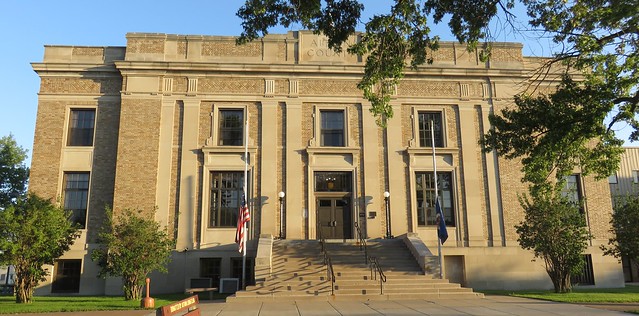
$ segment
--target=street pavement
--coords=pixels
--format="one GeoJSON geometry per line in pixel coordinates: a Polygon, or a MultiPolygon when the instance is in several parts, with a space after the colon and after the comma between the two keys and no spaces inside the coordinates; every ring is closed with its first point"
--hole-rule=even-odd
{"type": "MultiPolygon", "coordinates": [[[[552,315],[577,315],[581,316],[594,315],[600,316],[629,315],[621,311],[608,310],[611,306],[597,305],[586,306],[504,296],[486,296],[485,298],[454,300],[404,300],[382,301],[308,301],[256,303],[242,302],[225,303],[224,301],[201,301],[199,306],[202,315],[229,316],[282,316],[367,315],[425,315],[442,316],[465,315],[500,316],[517,315],[521,316],[552,315]]],[[[131,310],[129,311],[104,311],[37,314],[17,314],[21,316],[40,316],[44,315],[69,316],[154,316],[156,311],[142,310],[131,310]]],[[[639,304],[621,304],[617,307],[623,310],[639,310],[639,304]]]]}

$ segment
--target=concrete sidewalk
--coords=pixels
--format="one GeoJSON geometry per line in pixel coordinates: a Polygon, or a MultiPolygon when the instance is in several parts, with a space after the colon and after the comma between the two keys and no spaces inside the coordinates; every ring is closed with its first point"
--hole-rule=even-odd
{"type": "MultiPolygon", "coordinates": [[[[488,296],[482,299],[454,300],[417,300],[373,301],[360,302],[352,301],[304,301],[288,302],[244,303],[206,302],[199,304],[202,315],[267,316],[278,316],[299,315],[303,316],[320,315],[439,315],[443,316],[454,315],[575,315],[629,315],[624,312],[604,310],[578,305],[502,296],[488,296]]],[[[147,313],[148,316],[155,315],[155,313],[147,313]]]]}
{"type": "MultiPolygon", "coordinates": [[[[284,316],[293,315],[297,316],[326,315],[434,315],[441,316],[464,315],[518,315],[522,316],[551,315],[599,315],[603,316],[622,315],[630,315],[619,311],[613,311],[573,304],[560,303],[503,296],[488,296],[482,299],[450,300],[408,300],[386,301],[368,301],[364,302],[352,301],[307,301],[256,303],[226,303],[222,301],[213,302],[205,301],[199,304],[202,315],[237,316],[284,316]]],[[[108,311],[24,314],[14,314],[22,316],[41,316],[45,315],[68,316],[154,316],[156,311],[134,310],[125,311],[108,311]]],[[[619,307],[629,310],[639,310],[639,304],[620,304],[619,307]]]]}

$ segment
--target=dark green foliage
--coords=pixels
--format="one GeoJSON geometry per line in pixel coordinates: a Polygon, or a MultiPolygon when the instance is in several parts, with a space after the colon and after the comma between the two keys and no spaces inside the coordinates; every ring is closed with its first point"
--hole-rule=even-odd
{"type": "Polygon", "coordinates": [[[623,150],[621,141],[614,137],[613,132],[607,129],[603,121],[613,106],[614,94],[591,83],[578,85],[566,75],[556,93],[549,96],[534,97],[523,95],[515,97],[515,107],[503,110],[497,115],[490,115],[489,119],[493,127],[485,136],[485,152],[495,150],[501,155],[509,159],[522,158],[524,176],[522,180],[535,184],[543,184],[552,176],[560,180],[573,173],[574,167],[579,165],[582,175],[593,174],[600,178],[606,177],[617,170],[623,150]]]}
{"type": "Polygon", "coordinates": [[[27,183],[29,174],[29,169],[24,162],[27,157],[27,151],[19,146],[11,134],[0,138],[0,210],[7,207],[19,197],[26,192],[27,183]]]}
{"type": "Polygon", "coordinates": [[[610,222],[611,226],[611,232],[615,236],[610,238],[607,246],[602,245],[601,248],[605,255],[611,255],[618,258],[626,257],[639,262],[639,196],[633,195],[621,200],[615,205],[613,216],[610,222]]]}
{"type": "Polygon", "coordinates": [[[168,272],[166,267],[170,260],[171,251],[174,247],[174,242],[168,235],[165,229],[161,229],[160,224],[151,219],[146,218],[138,211],[124,210],[113,218],[111,210],[107,209],[107,220],[99,235],[98,242],[102,245],[91,252],[91,257],[101,268],[99,277],[116,276],[122,277],[125,300],[141,299],[141,294],[147,275],[153,271],[168,272]]]}
{"type": "Polygon", "coordinates": [[[579,273],[584,266],[583,253],[587,247],[587,242],[590,236],[586,227],[585,215],[581,213],[578,206],[570,202],[553,189],[546,186],[546,190],[538,190],[531,193],[531,198],[521,198],[520,202],[525,211],[525,220],[515,227],[519,236],[518,241],[522,248],[533,252],[536,257],[544,260],[546,270],[553,283],[555,292],[560,293],[570,292],[571,288],[570,276],[575,273],[579,273]]]}
{"type": "Polygon", "coordinates": [[[267,34],[269,28],[279,25],[288,27],[292,24],[301,24],[304,28],[311,29],[318,33],[325,34],[329,39],[328,46],[338,52],[342,50],[342,45],[354,32],[364,6],[355,0],[327,0],[323,1],[317,0],[247,0],[245,4],[238,10],[237,14],[243,21],[242,25],[244,29],[237,43],[245,43],[256,39],[267,34]]]}
{"type": "Polygon", "coordinates": [[[55,260],[64,254],[70,247],[79,235],[78,229],[69,219],[69,214],[63,209],[55,205],[49,200],[41,198],[32,193],[18,198],[17,203],[10,205],[6,210],[0,210],[0,248],[3,252],[0,256],[0,263],[15,265],[16,274],[15,289],[17,303],[30,303],[32,298],[34,288],[45,278],[49,271],[43,269],[43,264],[53,265],[55,260]]]}

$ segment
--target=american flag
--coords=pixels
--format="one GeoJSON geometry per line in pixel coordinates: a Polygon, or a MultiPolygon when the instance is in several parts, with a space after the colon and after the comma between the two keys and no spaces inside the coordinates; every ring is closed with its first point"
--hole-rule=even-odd
{"type": "Polygon", "coordinates": [[[246,236],[247,235],[246,230],[245,223],[248,223],[250,220],[250,213],[246,203],[245,193],[242,193],[241,202],[238,213],[237,229],[236,234],[235,242],[238,243],[238,249],[240,253],[243,253],[246,236]]]}

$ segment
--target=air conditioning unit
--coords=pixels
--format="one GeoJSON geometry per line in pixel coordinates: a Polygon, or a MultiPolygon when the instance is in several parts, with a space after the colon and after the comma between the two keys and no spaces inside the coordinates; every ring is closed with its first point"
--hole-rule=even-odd
{"type": "Polygon", "coordinates": [[[220,284],[219,289],[220,293],[234,293],[238,291],[239,289],[239,279],[237,278],[221,278],[220,280],[220,284]]]}

